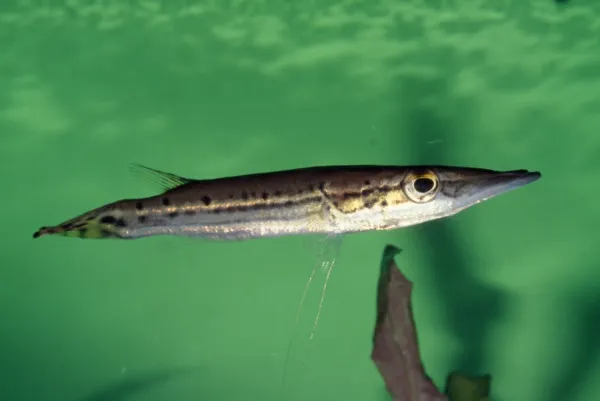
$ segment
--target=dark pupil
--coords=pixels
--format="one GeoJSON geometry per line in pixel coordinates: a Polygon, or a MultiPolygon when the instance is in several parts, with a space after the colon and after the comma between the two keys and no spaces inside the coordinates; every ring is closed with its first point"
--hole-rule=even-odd
{"type": "Polygon", "coordinates": [[[432,189],[434,185],[434,183],[431,179],[427,178],[418,178],[414,183],[414,187],[416,191],[422,193],[426,193],[432,189]]]}

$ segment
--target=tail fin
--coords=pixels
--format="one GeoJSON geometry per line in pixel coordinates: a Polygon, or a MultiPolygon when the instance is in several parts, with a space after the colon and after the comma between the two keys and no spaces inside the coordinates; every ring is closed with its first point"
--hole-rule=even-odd
{"type": "Polygon", "coordinates": [[[33,238],[38,238],[47,235],[55,235],[78,238],[89,239],[122,238],[118,230],[122,225],[121,220],[111,216],[104,215],[95,211],[92,211],[72,219],[55,226],[42,227],[33,234],[33,238]]]}

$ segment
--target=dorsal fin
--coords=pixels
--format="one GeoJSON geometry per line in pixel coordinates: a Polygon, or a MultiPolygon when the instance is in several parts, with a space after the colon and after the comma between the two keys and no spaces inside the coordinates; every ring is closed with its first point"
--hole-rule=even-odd
{"type": "Polygon", "coordinates": [[[171,190],[175,188],[193,181],[194,180],[161,171],[137,163],[133,163],[129,165],[130,172],[135,176],[147,180],[159,188],[164,192],[171,190]]]}

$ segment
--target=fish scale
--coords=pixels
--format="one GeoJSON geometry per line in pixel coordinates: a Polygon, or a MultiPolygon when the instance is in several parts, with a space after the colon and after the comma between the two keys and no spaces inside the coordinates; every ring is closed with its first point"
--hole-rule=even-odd
{"type": "Polygon", "coordinates": [[[204,180],[186,178],[136,164],[133,171],[151,178],[162,187],[163,192],[152,197],[120,200],[97,208],[55,226],[42,227],[34,233],[34,238],[46,235],[58,235],[83,238],[108,238],[131,239],[161,235],[173,235],[228,240],[310,234],[342,234],[365,231],[402,228],[453,215],[477,203],[534,181],[541,177],[541,173],[524,170],[500,171],[478,168],[439,166],[337,166],[315,167],[204,180]]]}

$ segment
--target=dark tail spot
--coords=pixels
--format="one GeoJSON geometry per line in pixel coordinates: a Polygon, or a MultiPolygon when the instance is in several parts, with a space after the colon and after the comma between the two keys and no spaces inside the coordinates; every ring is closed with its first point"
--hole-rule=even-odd
{"type": "Polygon", "coordinates": [[[111,225],[116,224],[117,220],[114,216],[109,216],[111,215],[102,217],[100,221],[101,223],[111,225]]]}
{"type": "Polygon", "coordinates": [[[100,232],[100,234],[102,238],[106,238],[114,236],[110,231],[103,229],[101,229],[100,232]]]}
{"type": "Polygon", "coordinates": [[[201,199],[203,203],[207,206],[209,206],[211,203],[211,198],[208,196],[203,196],[201,199]]]}

